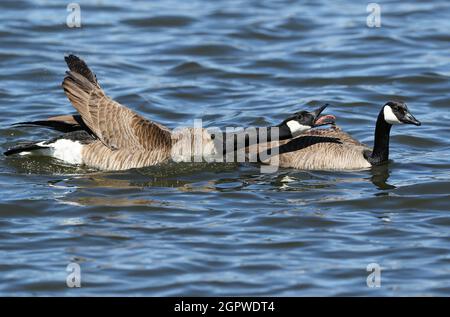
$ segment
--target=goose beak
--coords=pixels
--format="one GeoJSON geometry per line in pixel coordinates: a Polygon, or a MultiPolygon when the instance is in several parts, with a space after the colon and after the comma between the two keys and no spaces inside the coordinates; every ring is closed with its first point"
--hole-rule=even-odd
{"type": "Polygon", "coordinates": [[[412,124],[417,126],[421,126],[421,122],[419,121],[408,111],[404,116],[401,121],[404,123],[408,124],[412,124]]]}
{"type": "Polygon", "coordinates": [[[329,105],[330,104],[326,104],[311,112],[314,118],[314,122],[313,127],[323,126],[324,125],[331,124],[335,124],[335,121],[336,117],[332,115],[325,115],[321,116],[321,114],[329,105]]]}

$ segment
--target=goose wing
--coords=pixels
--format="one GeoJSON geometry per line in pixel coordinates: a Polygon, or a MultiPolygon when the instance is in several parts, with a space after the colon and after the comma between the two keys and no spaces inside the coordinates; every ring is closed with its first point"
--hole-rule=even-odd
{"type": "Polygon", "coordinates": [[[66,133],[75,131],[79,130],[83,130],[90,131],[83,122],[80,115],[61,115],[59,116],[54,116],[43,120],[31,121],[27,121],[15,123],[14,125],[25,126],[41,126],[49,128],[66,133]]]}
{"type": "Polygon", "coordinates": [[[88,68],[84,61],[73,55],[68,55],[65,59],[70,71],[67,71],[62,86],[69,100],[81,116],[83,121],[86,125],[104,145],[112,150],[121,149],[131,149],[150,150],[162,147],[169,147],[171,143],[171,135],[169,130],[163,126],[146,119],[107,96],[101,88],[97,81],[95,74],[88,68]]]}

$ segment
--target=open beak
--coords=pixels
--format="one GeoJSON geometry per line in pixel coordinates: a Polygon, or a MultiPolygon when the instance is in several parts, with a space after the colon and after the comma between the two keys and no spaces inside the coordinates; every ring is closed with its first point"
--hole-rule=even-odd
{"type": "Polygon", "coordinates": [[[421,122],[419,121],[408,111],[402,119],[401,121],[404,123],[408,124],[412,124],[418,126],[422,125],[421,124],[421,122]]]}
{"type": "Polygon", "coordinates": [[[321,116],[321,114],[329,105],[330,104],[325,104],[314,111],[310,113],[313,115],[314,119],[313,127],[316,127],[325,125],[330,124],[334,124],[336,119],[336,117],[332,115],[325,115],[321,116]]]}

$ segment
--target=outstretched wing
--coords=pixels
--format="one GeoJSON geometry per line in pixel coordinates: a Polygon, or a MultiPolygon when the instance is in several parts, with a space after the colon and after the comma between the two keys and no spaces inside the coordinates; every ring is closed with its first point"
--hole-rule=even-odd
{"type": "Polygon", "coordinates": [[[118,149],[140,149],[149,150],[157,148],[170,146],[171,142],[171,135],[169,130],[163,126],[146,119],[107,96],[98,84],[96,77],[87,66],[84,61],[73,55],[68,55],[65,59],[70,70],[62,83],[63,88],[68,98],[81,116],[84,122],[95,135],[104,145],[113,150],[118,149]]]}

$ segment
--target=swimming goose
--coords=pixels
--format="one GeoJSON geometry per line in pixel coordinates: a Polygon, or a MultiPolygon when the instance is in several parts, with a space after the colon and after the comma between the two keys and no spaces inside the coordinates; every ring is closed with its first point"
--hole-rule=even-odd
{"type": "MultiPolygon", "coordinates": [[[[146,119],[107,96],[99,84],[95,75],[88,67],[85,62],[76,56],[71,55],[64,57],[69,69],[62,85],[66,95],[78,113],[77,115],[67,115],[51,117],[46,120],[18,123],[22,125],[37,125],[49,127],[65,133],[61,136],[47,141],[22,143],[6,151],[4,155],[22,154],[34,154],[51,156],[70,164],[81,164],[94,168],[104,170],[123,170],[154,165],[165,162],[171,159],[171,154],[181,155],[195,153],[194,145],[197,141],[195,136],[199,129],[189,128],[172,131],[162,125],[146,119]]],[[[325,109],[326,105],[314,111],[310,112],[303,111],[296,113],[275,127],[279,129],[279,140],[289,139],[317,126],[334,123],[334,116],[321,116],[321,112],[325,109]]],[[[206,155],[225,154],[228,150],[220,140],[227,139],[226,133],[216,135],[209,133],[207,129],[200,129],[201,154],[206,155]]],[[[271,127],[258,129],[266,131],[268,136],[267,141],[271,141],[271,127]]],[[[251,146],[254,141],[246,138],[244,146],[251,146]]],[[[238,147],[235,143],[230,149],[235,151],[238,147]]]]}
{"type": "MultiPolygon", "coordinates": [[[[356,140],[336,126],[328,129],[314,130],[306,132],[300,136],[287,142],[282,142],[278,149],[279,153],[274,161],[272,158],[271,164],[279,164],[279,166],[306,170],[354,170],[370,168],[375,165],[379,165],[387,162],[389,158],[389,141],[391,128],[393,125],[406,124],[412,124],[420,127],[421,124],[411,113],[405,103],[401,102],[390,101],[383,106],[378,116],[376,124],[374,146],[372,149],[356,140]]],[[[267,146],[271,146],[269,142],[267,146]]]]}

